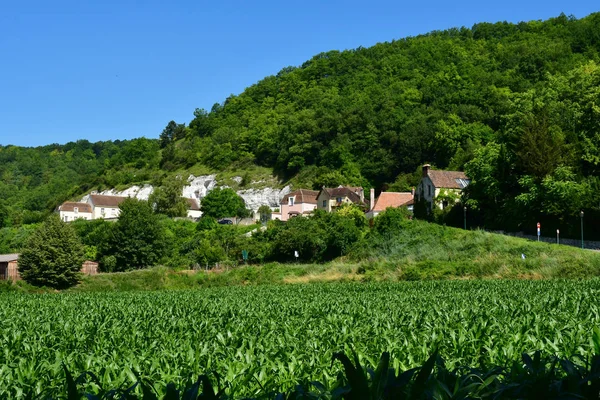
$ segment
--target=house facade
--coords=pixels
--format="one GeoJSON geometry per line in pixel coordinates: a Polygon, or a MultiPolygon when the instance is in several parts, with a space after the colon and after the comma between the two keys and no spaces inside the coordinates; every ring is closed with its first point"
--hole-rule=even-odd
{"type": "Polygon", "coordinates": [[[317,197],[319,193],[318,191],[300,189],[289,193],[282,198],[280,205],[280,215],[273,218],[279,217],[282,221],[286,221],[294,216],[311,214],[317,207],[317,197]]]}
{"type": "Polygon", "coordinates": [[[202,216],[202,212],[200,211],[200,207],[197,200],[192,198],[186,198],[186,200],[188,207],[187,213],[187,217],[191,219],[197,219],[201,217],[202,216]]]}
{"type": "Polygon", "coordinates": [[[365,205],[364,196],[364,191],[362,187],[352,187],[340,186],[336,188],[324,188],[317,194],[317,208],[327,212],[331,212],[340,207],[347,204],[365,205]]]}
{"type": "Polygon", "coordinates": [[[367,218],[374,218],[382,212],[391,207],[394,208],[405,207],[412,212],[414,203],[415,189],[410,192],[382,192],[379,197],[375,200],[374,189],[371,189],[371,203],[370,201],[371,208],[366,214],[367,218]]]}
{"type": "Polygon", "coordinates": [[[119,205],[128,197],[110,196],[104,195],[90,194],[87,202],[91,205],[93,212],[93,219],[117,219],[120,213],[119,205]]]}
{"type": "Polygon", "coordinates": [[[70,222],[78,219],[93,220],[93,211],[92,207],[89,203],[71,202],[64,202],[59,208],[59,215],[61,220],[65,222],[70,222]]]}
{"type": "MultiPolygon", "coordinates": [[[[470,180],[462,171],[457,171],[431,170],[429,163],[422,166],[422,178],[416,190],[415,201],[425,201],[430,212],[436,203],[436,198],[442,194],[456,195],[456,199],[460,196],[464,188],[469,185],[470,180]]],[[[448,206],[454,206],[446,201],[441,201],[437,206],[442,209],[448,206]]]]}

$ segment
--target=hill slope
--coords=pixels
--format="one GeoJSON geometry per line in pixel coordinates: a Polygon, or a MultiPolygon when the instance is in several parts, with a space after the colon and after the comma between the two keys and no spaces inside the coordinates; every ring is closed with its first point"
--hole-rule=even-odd
{"type": "Polygon", "coordinates": [[[474,180],[468,203],[483,225],[517,227],[545,216],[565,224],[575,233],[573,218],[581,207],[591,219],[600,201],[597,177],[600,173],[600,145],[597,104],[600,84],[600,12],[579,20],[562,15],[544,22],[477,24],[470,28],[451,29],[354,50],[321,53],[299,67],[289,67],[214,106],[211,111],[197,110],[188,126],[170,122],[157,141],[142,139],[136,141],[94,144],[82,142],[32,149],[0,147],[0,197],[15,223],[35,220],[66,198],[99,185],[109,187],[162,179],[168,173],[192,168],[211,171],[258,166],[270,168],[283,180],[307,186],[346,184],[404,189],[415,183],[414,172],[426,160],[441,168],[466,169],[474,180]]]}

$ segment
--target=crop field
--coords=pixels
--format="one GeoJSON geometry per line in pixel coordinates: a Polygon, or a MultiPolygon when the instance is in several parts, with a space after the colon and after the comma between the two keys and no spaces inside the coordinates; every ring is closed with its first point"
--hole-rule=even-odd
{"type": "Polygon", "coordinates": [[[300,380],[335,381],[339,366],[331,366],[332,352],[355,349],[365,364],[375,365],[383,351],[389,351],[395,368],[403,369],[422,364],[437,346],[448,365],[484,366],[489,365],[507,365],[519,359],[521,353],[537,350],[562,356],[587,355],[592,351],[592,328],[600,324],[600,279],[580,281],[443,281],[385,284],[325,284],[217,288],[190,291],[134,292],[31,295],[10,293],[0,294],[0,398],[16,398],[45,391],[64,393],[63,362],[74,375],[87,371],[94,373],[103,385],[114,387],[135,382],[137,373],[152,380],[158,392],[164,392],[167,382],[185,383],[204,373],[217,372],[234,396],[253,395],[261,390],[291,388],[300,380]]]}

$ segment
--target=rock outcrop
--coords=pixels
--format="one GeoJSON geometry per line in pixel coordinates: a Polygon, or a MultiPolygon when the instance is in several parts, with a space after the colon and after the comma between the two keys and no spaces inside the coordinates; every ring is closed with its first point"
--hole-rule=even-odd
{"type": "MultiPolygon", "coordinates": [[[[281,189],[266,187],[259,189],[245,189],[236,191],[239,196],[243,198],[247,206],[250,210],[257,211],[260,206],[267,205],[272,208],[279,208],[281,199],[292,190],[288,185],[281,189]]],[[[187,184],[183,189],[182,196],[186,198],[192,198],[197,200],[201,204],[202,199],[215,187],[228,187],[223,185],[218,184],[215,174],[198,176],[190,175],[187,180],[187,184]]],[[[142,186],[134,185],[122,191],[111,189],[100,192],[92,192],[92,194],[98,194],[114,196],[132,197],[142,200],[147,200],[154,189],[152,185],[147,184],[142,186]]],[[[88,197],[86,194],[81,201],[83,202],[87,201],[88,197]]]]}

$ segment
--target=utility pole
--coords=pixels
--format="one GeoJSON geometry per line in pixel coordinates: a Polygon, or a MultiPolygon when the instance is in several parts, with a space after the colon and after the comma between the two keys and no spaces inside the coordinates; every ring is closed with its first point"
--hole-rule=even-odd
{"type": "Polygon", "coordinates": [[[584,214],[583,209],[580,213],[581,223],[581,248],[584,249],[584,241],[583,224],[583,220],[584,214]]]}

